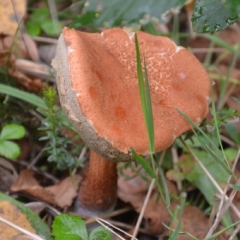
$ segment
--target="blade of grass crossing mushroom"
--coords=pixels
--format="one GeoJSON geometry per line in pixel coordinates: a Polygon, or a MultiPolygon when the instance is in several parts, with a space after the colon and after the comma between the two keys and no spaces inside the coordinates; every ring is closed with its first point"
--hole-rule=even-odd
{"type": "Polygon", "coordinates": [[[140,94],[140,96],[142,108],[145,123],[147,122],[146,117],[146,104],[145,89],[143,76],[142,69],[140,53],[138,42],[137,36],[135,33],[135,43],[136,51],[137,69],[138,83],[140,94]]]}
{"type": "Polygon", "coordinates": [[[208,152],[212,155],[213,159],[217,161],[224,169],[228,174],[233,175],[233,173],[229,167],[223,160],[219,155],[222,154],[217,147],[212,141],[197,124],[191,120],[188,116],[181,111],[182,110],[177,109],[178,112],[191,124],[193,128],[197,129],[203,136],[206,143],[201,139],[194,129],[193,130],[193,131],[195,135],[198,139],[201,144],[207,152],[208,152]],[[211,148],[209,146],[210,144],[211,148]],[[218,153],[220,154],[217,154],[218,153]]]}
{"type": "MultiPolygon", "coordinates": [[[[152,168],[153,168],[152,172],[155,173],[155,164],[153,156],[154,150],[154,128],[153,119],[152,108],[150,92],[148,77],[146,64],[144,59],[145,80],[145,84],[144,81],[142,69],[140,53],[137,36],[135,33],[136,60],[137,62],[137,68],[138,82],[141,102],[143,114],[147,132],[149,145],[149,149],[151,154],[152,168]]],[[[141,158],[141,165],[146,169],[144,170],[149,171],[149,166],[145,159],[139,156],[137,157],[138,162],[141,158]]],[[[138,156],[137,155],[136,151],[134,156],[138,156]]],[[[154,174],[155,176],[156,178],[156,174],[154,174]]]]}
{"type": "Polygon", "coordinates": [[[153,153],[155,152],[154,147],[154,125],[153,118],[152,105],[150,91],[148,75],[147,68],[145,60],[145,56],[144,58],[144,63],[145,81],[145,87],[146,105],[146,122],[148,134],[149,142],[150,152],[153,153]]]}

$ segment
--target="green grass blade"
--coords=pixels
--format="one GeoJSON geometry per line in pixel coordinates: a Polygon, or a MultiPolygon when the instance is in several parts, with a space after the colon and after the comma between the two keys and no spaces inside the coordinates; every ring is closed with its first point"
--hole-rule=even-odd
{"type": "Polygon", "coordinates": [[[238,221],[222,229],[218,232],[207,238],[204,238],[204,240],[209,240],[216,239],[217,235],[218,236],[229,229],[234,227],[238,225],[239,223],[240,225],[240,221],[238,221]]]}
{"type": "Polygon", "coordinates": [[[136,50],[137,66],[138,84],[139,86],[140,96],[142,108],[145,122],[146,122],[146,104],[145,89],[143,75],[142,70],[141,59],[139,47],[138,43],[137,34],[135,34],[135,44],[136,50]]]}
{"type": "Polygon", "coordinates": [[[235,97],[232,97],[233,100],[240,105],[240,100],[235,97]]]}
{"type": "Polygon", "coordinates": [[[165,202],[168,208],[170,205],[170,197],[167,184],[166,179],[164,175],[163,171],[160,167],[159,170],[161,181],[162,182],[165,194],[165,202]]]}
{"type": "Polygon", "coordinates": [[[151,168],[144,158],[140,156],[132,149],[133,156],[135,157],[135,158],[141,165],[152,178],[156,179],[156,175],[155,173],[151,168]]]}
{"type": "MultiPolygon", "coordinates": [[[[226,164],[227,165],[229,166],[228,163],[226,156],[224,152],[223,145],[222,147],[222,142],[220,136],[219,127],[217,117],[215,103],[216,102],[212,101],[212,113],[214,121],[215,129],[216,129],[217,137],[219,144],[220,147],[226,164]]],[[[211,89],[212,99],[214,99],[214,95],[213,88],[212,86],[211,89]]]]}
{"type": "Polygon", "coordinates": [[[7,85],[1,84],[0,85],[0,93],[2,93],[10,96],[13,97],[20,99],[33,105],[37,107],[40,107],[45,108],[46,106],[43,100],[39,97],[34,94],[29,93],[15,88],[7,85]]]}
{"type": "Polygon", "coordinates": [[[148,135],[149,141],[149,145],[150,149],[149,149],[151,153],[154,153],[154,124],[153,117],[152,106],[150,90],[149,83],[148,74],[145,59],[144,57],[144,63],[145,81],[145,87],[146,105],[146,115],[147,123],[146,121],[148,135]]]}
{"type": "Polygon", "coordinates": [[[170,240],[176,240],[180,232],[181,225],[181,221],[183,214],[183,212],[185,204],[186,197],[186,193],[183,192],[182,195],[180,206],[179,217],[177,226],[173,234],[171,235],[170,240]]]}
{"type": "Polygon", "coordinates": [[[230,182],[229,187],[233,189],[233,190],[240,191],[240,186],[239,185],[231,184],[230,182]]]}

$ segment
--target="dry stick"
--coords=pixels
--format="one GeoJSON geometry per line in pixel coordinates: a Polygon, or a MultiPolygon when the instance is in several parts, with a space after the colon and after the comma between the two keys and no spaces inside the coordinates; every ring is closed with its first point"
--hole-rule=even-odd
{"type": "Polygon", "coordinates": [[[237,145],[237,144],[228,138],[223,135],[220,135],[220,139],[224,142],[231,146],[232,147],[236,147],[237,145]]]}
{"type": "Polygon", "coordinates": [[[132,240],[137,240],[137,239],[128,233],[117,227],[113,225],[107,221],[104,221],[106,220],[100,218],[96,218],[96,221],[107,229],[111,232],[113,233],[121,239],[124,240],[126,240],[110,228],[106,225],[108,225],[117,230],[127,235],[128,236],[132,237],[132,240]]]}
{"type": "MultiPolygon", "coordinates": [[[[101,219],[106,219],[111,217],[116,216],[129,211],[133,209],[131,208],[122,208],[124,209],[117,210],[109,213],[105,215],[101,216],[101,219]]],[[[90,224],[96,222],[96,219],[94,218],[90,218],[86,220],[85,221],[86,226],[88,224],[90,224]]]]}
{"type": "Polygon", "coordinates": [[[238,224],[236,228],[231,235],[228,240],[233,240],[236,235],[237,235],[240,230],[240,223],[239,226],[238,224]]]}
{"type": "Polygon", "coordinates": [[[15,62],[15,68],[20,71],[24,73],[32,76],[36,78],[40,78],[42,81],[45,80],[49,81],[54,83],[55,81],[53,74],[54,73],[52,68],[46,64],[42,63],[36,63],[32,61],[24,59],[16,59],[15,62]]]}
{"type": "Polygon", "coordinates": [[[214,204],[212,208],[211,213],[208,220],[207,229],[209,229],[213,223],[213,222],[215,218],[215,214],[216,216],[217,211],[219,208],[220,200],[216,198],[214,202],[214,204]]]}
{"type": "MultiPolygon", "coordinates": [[[[221,195],[223,194],[223,190],[221,188],[215,180],[208,171],[205,167],[197,157],[188,145],[180,138],[181,141],[197,162],[200,166],[204,172],[210,180],[212,183],[217,189],[221,195]]],[[[240,213],[236,206],[235,205],[231,203],[230,205],[231,207],[239,218],[240,218],[240,213]]],[[[225,197],[225,201],[229,199],[226,195],[225,197]]]]}
{"type": "Polygon", "coordinates": [[[144,203],[139,216],[137,222],[135,226],[134,231],[132,236],[133,236],[131,240],[134,240],[138,232],[138,230],[140,226],[145,210],[151,194],[155,183],[155,179],[152,179],[150,186],[148,190],[147,195],[144,201],[144,203]]]}
{"type": "Polygon", "coordinates": [[[37,42],[41,42],[45,43],[54,44],[56,45],[58,41],[57,39],[49,38],[47,37],[33,36],[32,35],[32,39],[37,42]]]}
{"type": "MultiPolygon", "coordinates": [[[[123,229],[127,229],[129,230],[133,228],[132,225],[116,221],[109,219],[108,218],[108,222],[114,225],[114,226],[121,227],[123,229]]],[[[144,229],[140,228],[138,231],[142,233],[149,234],[149,231],[144,229]]]]}
{"type": "Polygon", "coordinates": [[[45,147],[49,146],[50,143],[48,141],[44,146],[34,158],[31,162],[27,168],[30,169],[31,169],[35,166],[38,161],[42,156],[45,151],[44,148],[47,148],[45,147]]]}
{"type": "MultiPolygon", "coordinates": [[[[206,236],[207,237],[211,236],[217,227],[222,218],[226,211],[229,207],[232,202],[232,201],[235,196],[237,192],[236,190],[233,190],[231,194],[228,198],[228,199],[224,206],[226,195],[230,181],[231,181],[232,175],[230,175],[227,182],[226,186],[223,193],[221,197],[221,201],[219,206],[219,210],[216,216],[215,222],[209,230],[209,231],[206,236]]],[[[232,170],[233,172],[235,168],[237,163],[240,156],[240,149],[239,149],[233,165],[232,170]]]]}
{"type": "MultiPolygon", "coordinates": [[[[174,170],[177,170],[179,172],[180,171],[178,165],[178,156],[176,148],[172,147],[171,150],[172,157],[173,161],[173,166],[174,170]]],[[[182,181],[178,180],[176,181],[177,185],[177,188],[180,193],[182,190],[182,181]]]]}
{"type": "MultiPolygon", "coordinates": [[[[78,161],[79,163],[80,161],[84,156],[86,153],[87,149],[86,145],[85,145],[82,150],[79,156],[78,161]]],[[[75,167],[72,172],[72,176],[76,174],[77,168],[75,167]]]]}
{"type": "Polygon", "coordinates": [[[5,219],[1,217],[0,216],[0,221],[8,225],[21,232],[35,240],[45,240],[39,236],[24,229],[5,219]]]}

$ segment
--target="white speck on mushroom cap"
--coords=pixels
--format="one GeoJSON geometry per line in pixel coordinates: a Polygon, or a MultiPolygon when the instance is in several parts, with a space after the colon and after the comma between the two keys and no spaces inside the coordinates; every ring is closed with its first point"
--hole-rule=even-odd
{"type": "Polygon", "coordinates": [[[75,51],[70,47],[68,47],[68,52],[69,54],[75,51]]]}
{"type": "Polygon", "coordinates": [[[177,75],[179,75],[181,79],[185,79],[186,77],[185,73],[181,72],[177,75]]]}

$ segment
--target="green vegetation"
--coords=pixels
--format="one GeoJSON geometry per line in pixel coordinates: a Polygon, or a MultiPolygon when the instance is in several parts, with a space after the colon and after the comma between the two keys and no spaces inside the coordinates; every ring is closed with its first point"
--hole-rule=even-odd
{"type": "MultiPolygon", "coordinates": [[[[240,190],[240,183],[235,169],[239,156],[239,146],[240,142],[239,125],[240,111],[227,107],[225,95],[234,100],[236,104],[240,106],[240,100],[229,93],[229,86],[239,87],[239,79],[232,76],[239,57],[240,42],[234,45],[222,40],[218,32],[230,26],[240,19],[240,4],[238,0],[225,1],[215,0],[197,0],[191,20],[193,28],[197,37],[209,41],[209,48],[220,47],[223,52],[219,55],[214,54],[209,50],[204,58],[203,64],[209,71],[209,76],[217,82],[217,91],[213,85],[209,119],[205,120],[199,125],[195,124],[182,110],[177,111],[192,125],[192,131],[185,134],[174,142],[174,146],[180,153],[180,158],[178,162],[173,164],[171,155],[167,149],[165,153],[156,153],[154,147],[154,130],[151,98],[147,68],[144,57],[140,55],[137,36],[135,36],[137,71],[142,108],[148,139],[150,156],[145,157],[139,156],[132,148],[132,152],[138,163],[148,174],[157,187],[159,198],[162,199],[171,217],[170,225],[163,223],[164,227],[169,230],[169,239],[178,239],[180,234],[185,233],[193,239],[198,239],[182,228],[181,223],[185,206],[194,205],[209,215],[216,205],[216,196],[221,196],[221,202],[217,210],[219,214],[215,221],[222,222],[221,230],[215,228],[206,235],[205,240],[209,240],[226,231],[232,234],[238,222],[231,220],[229,208],[230,200],[225,200],[227,190],[231,189],[233,194],[240,190]],[[166,175],[170,176],[173,182],[181,182],[183,186],[179,196],[172,196],[167,183],[166,175]],[[218,63],[226,56],[231,55],[226,74],[220,72],[218,63]],[[198,190],[197,197],[193,196],[187,196],[186,192],[190,189],[198,190]],[[178,201],[178,206],[171,210],[170,206],[173,199],[178,201]],[[223,141],[223,132],[227,137],[229,141],[223,141]],[[141,62],[144,62],[143,69],[141,62]]],[[[36,144],[44,153],[38,167],[49,174],[56,175],[60,178],[72,173],[73,169],[82,166],[84,159],[78,159],[80,153],[83,148],[83,143],[79,144],[80,138],[59,106],[57,93],[52,86],[42,89],[42,96],[27,92],[27,88],[21,87],[12,79],[8,79],[7,68],[5,64],[1,69],[0,88],[0,94],[1,106],[5,112],[10,112],[10,104],[14,104],[13,98],[23,104],[28,103],[38,110],[35,115],[40,114],[37,124],[30,126],[25,125],[12,116],[0,115],[4,120],[1,126],[0,139],[0,156],[13,160],[19,157],[21,150],[19,145],[13,141],[23,138],[26,134],[26,129],[35,127],[35,133],[29,132],[36,144]],[[75,136],[71,138],[65,133],[69,131],[75,136]],[[46,161],[51,162],[51,168],[46,161]],[[67,175],[63,170],[68,170],[67,175]]],[[[93,32],[112,27],[128,27],[132,29],[139,29],[157,35],[165,35],[187,46],[190,37],[189,33],[179,31],[180,27],[179,13],[186,4],[186,0],[176,1],[163,0],[140,1],[132,0],[127,1],[117,0],[103,0],[99,6],[99,0],[89,0],[86,4],[80,2],[77,14],[68,6],[65,11],[59,11],[59,16],[53,20],[50,10],[46,7],[33,8],[29,9],[29,17],[25,23],[26,31],[33,36],[58,36],[63,26],[69,26],[86,31],[93,32]],[[171,31],[163,34],[159,30],[159,23],[165,23],[170,18],[172,22],[171,31]]],[[[67,214],[61,214],[53,219],[52,232],[56,240],[72,239],[95,240],[109,240],[114,239],[109,231],[102,227],[98,227],[89,233],[84,220],[79,217],[67,214]]],[[[0,193],[0,201],[6,200],[17,205],[29,218],[33,218],[33,224],[38,229],[37,233],[47,239],[51,239],[49,228],[36,216],[20,203],[0,193]]],[[[135,167],[128,163],[123,167],[135,167]]],[[[149,178],[143,176],[144,180],[149,183],[149,178]]],[[[56,0],[56,5],[61,4],[56,0]]],[[[66,1],[60,1],[67,5],[66,1]]],[[[135,175],[141,175],[140,171],[135,175]]]]}

